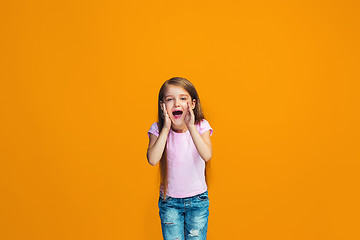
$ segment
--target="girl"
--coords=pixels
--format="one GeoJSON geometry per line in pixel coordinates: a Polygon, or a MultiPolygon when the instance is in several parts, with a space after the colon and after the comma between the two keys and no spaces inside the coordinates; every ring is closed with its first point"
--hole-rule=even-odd
{"type": "Polygon", "coordinates": [[[153,123],[148,133],[149,139],[149,143],[147,151],[147,158],[149,163],[154,166],[160,161],[160,174],[161,178],[159,202],[158,203],[163,236],[164,240],[185,239],[192,239],[201,240],[206,239],[209,210],[209,202],[206,182],[205,179],[205,162],[209,161],[212,157],[212,148],[210,137],[213,131],[209,124],[204,118],[201,107],[199,97],[195,88],[191,82],[184,78],[175,77],[166,81],[162,86],[159,92],[158,99],[159,104],[158,109],[158,123],[153,123]]]}

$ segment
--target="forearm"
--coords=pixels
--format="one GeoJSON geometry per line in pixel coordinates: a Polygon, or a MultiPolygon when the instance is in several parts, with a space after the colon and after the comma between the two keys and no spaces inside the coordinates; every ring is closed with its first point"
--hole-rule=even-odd
{"type": "Polygon", "coordinates": [[[210,142],[210,144],[206,143],[200,134],[197,130],[194,124],[193,126],[189,127],[188,128],[190,132],[192,138],[198,152],[202,159],[207,162],[208,161],[212,158],[212,147],[210,142]]]}
{"type": "Polygon", "coordinates": [[[159,162],[163,154],[164,149],[166,144],[167,138],[169,131],[168,129],[163,128],[158,137],[156,141],[147,151],[147,158],[149,163],[154,166],[159,162]]]}

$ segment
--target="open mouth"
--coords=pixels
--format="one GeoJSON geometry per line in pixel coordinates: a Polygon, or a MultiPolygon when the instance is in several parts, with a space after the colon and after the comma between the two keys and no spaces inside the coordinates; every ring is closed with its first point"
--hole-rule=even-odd
{"type": "Polygon", "coordinates": [[[183,111],[179,110],[175,111],[172,112],[175,119],[177,119],[181,118],[181,117],[183,113],[183,111]]]}

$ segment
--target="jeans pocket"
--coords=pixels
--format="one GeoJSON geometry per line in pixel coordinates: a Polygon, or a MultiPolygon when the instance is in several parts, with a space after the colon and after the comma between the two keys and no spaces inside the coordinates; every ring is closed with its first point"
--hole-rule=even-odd
{"type": "Polygon", "coordinates": [[[204,201],[208,200],[208,193],[206,192],[203,193],[196,196],[198,200],[204,201]]]}
{"type": "Polygon", "coordinates": [[[164,203],[165,203],[169,202],[172,198],[173,197],[166,196],[165,200],[163,197],[163,196],[160,195],[159,200],[160,201],[164,203]]]}

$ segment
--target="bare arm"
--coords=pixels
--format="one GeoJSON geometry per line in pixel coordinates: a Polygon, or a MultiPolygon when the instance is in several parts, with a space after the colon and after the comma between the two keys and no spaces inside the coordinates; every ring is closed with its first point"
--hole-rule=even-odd
{"type": "Polygon", "coordinates": [[[154,167],[159,162],[162,156],[165,146],[167,140],[168,132],[169,134],[169,129],[163,128],[160,133],[158,138],[154,134],[150,134],[149,145],[147,151],[147,157],[149,164],[153,165],[154,167]]]}
{"type": "Polygon", "coordinates": [[[149,145],[148,144],[147,157],[148,161],[151,165],[155,166],[160,160],[163,154],[164,148],[165,150],[165,145],[167,141],[168,134],[170,130],[171,126],[171,121],[168,114],[164,103],[160,101],[160,105],[163,112],[164,124],[164,125],[158,137],[152,134],[150,134],[149,145]]]}
{"type": "Polygon", "coordinates": [[[189,102],[188,104],[188,110],[187,115],[185,118],[185,122],[187,126],[197,150],[201,157],[205,162],[209,161],[212,157],[212,146],[210,138],[210,130],[209,130],[205,132],[200,135],[200,134],[197,130],[194,123],[195,121],[195,117],[193,112],[193,108],[191,106],[189,102]]]}
{"type": "Polygon", "coordinates": [[[205,132],[201,135],[200,134],[197,130],[195,126],[194,125],[189,127],[189,130],[192,138],[197,150],[199,153],[201,157],[205,162],[209,161],[212,157],[212,146],[210,138],[210,130],[209,130],[205,132]]]}

